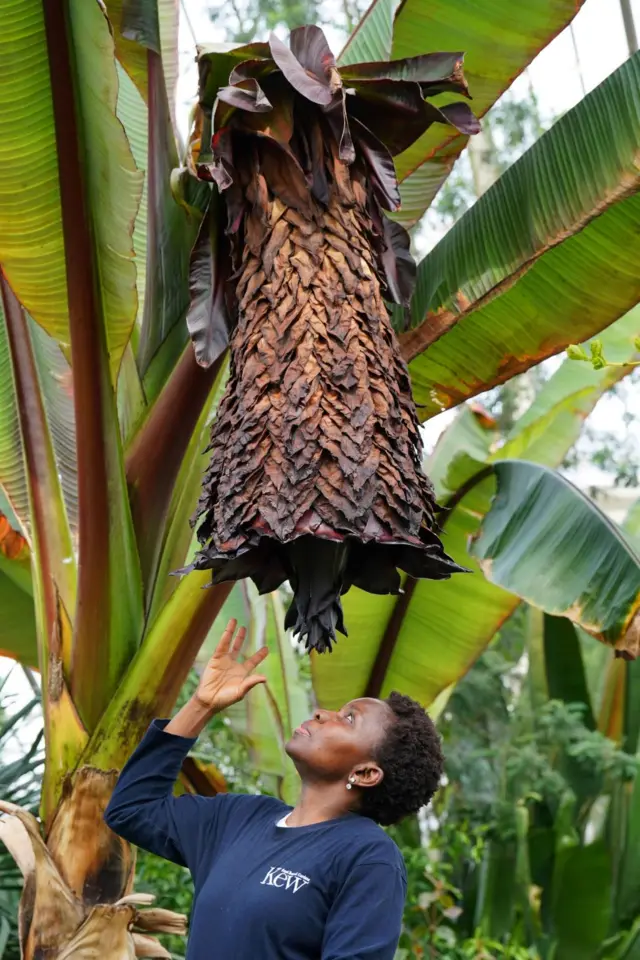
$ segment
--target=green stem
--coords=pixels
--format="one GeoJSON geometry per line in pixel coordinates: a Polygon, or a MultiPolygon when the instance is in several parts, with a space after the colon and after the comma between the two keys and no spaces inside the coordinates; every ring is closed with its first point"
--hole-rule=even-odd
{"type": "Polygon", "coordinates": [[[93,734],[82,759],[83,763],[105,769],[121,766],[138,743],[151,720],[158,716],[164,716],[172,709],[197,654],[209,630],[231,590],[232,583],[210,586],[210,571],[194,571],[183,578],[167,604],[162,608],[147,634],[130,667],[93,734]]]}

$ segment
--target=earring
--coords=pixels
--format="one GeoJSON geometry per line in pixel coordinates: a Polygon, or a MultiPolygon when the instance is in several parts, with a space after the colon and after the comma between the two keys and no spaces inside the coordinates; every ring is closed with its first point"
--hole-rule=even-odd
{"type": "Polygon", "coordinates": [[[355,777],[353,776],[352,775],[346,785],[346,789],[351,790],[353,786],[355,783],[355,777]]]}

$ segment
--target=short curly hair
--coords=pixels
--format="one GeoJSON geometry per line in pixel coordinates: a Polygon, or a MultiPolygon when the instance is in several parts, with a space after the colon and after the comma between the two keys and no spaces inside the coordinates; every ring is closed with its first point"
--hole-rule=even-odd
{"type": "Polygon", "coordinates": [[[428,804],[437,790],[443,771],[444,758],[440,738],[433,722],[421,705],[409,697],[393,691],[385,701],[394,715],[376,752],[375,759],[385,774],[382,781],[374,787],[362,791],[360,813],[382,825],[394,824],[428,804]]]}

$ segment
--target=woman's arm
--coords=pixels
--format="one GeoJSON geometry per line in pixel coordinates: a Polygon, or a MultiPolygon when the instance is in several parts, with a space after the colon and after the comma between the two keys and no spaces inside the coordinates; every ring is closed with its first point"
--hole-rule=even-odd
{"type": "Polygon", "coordinates": [[[219,711],[211,711],[198,699],[192,697],[178,712],[165,728],[166,733],[185,738],[197,738],[210,720],[219,711]]]}
{"type": "Polygon", "coordinates": [[[406,892],[406,875],[403,868],[387,861],[357,864],[349,873],[331,908],[325,929],[322,949],[321,960],[393,960],[400,936],[406,892]]]}
{"type": "Polygon", "coordinates": [[[232,620],[225,630],[218,646],[202,675],[197,691],[187,704],[169,721],[154,721],[121,773],[105,814],[105,822],[118,835],[147,850],[179,864],[195,868],[198,851],[202,849],[203,832],[215,816],[216,802],[206,798],[190,795],[173,797],[173,789],[185,757],[212,716],[244,697],[254,685],[265,682],[265,677],[251,673],[268,654],[265,647],[242,664],[237,660],[246,633],[242,628],[234,638],[237,623],[232,620]]]}
{"type": "Polygon", "coordinates": [[[173,789],[185,757],[195,742],[195,738],[172,736],[166,733],[167,720],[155,720],[122,771],[104,815],[105,822],[116,834],[144,849],[181,865],[195,868],[194,854],[205,818],[205,810],[213,802],[194,795],[173,796],[173,789]]]}

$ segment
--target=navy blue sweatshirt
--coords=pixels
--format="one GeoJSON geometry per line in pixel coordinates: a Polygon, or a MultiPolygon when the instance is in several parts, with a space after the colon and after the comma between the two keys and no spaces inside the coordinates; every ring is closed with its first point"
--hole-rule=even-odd
{"type": "Polygon", "coordinates": [[[196,740],[164,733],[165,721],[154,721],[122,772],[104,817],[108,825],[117,834],[140,847],[189,869],[196,887],[187,955],[188,960],[393,960],[398,941],[406,891],[406,871],[398,847],[375,822],[355,814],[303,827],[277,826],[292,809],[276,799],[259,796],[223,794],[211,799],[192,795],[174,797],[172,791],[183,760],[196,740]]]}

